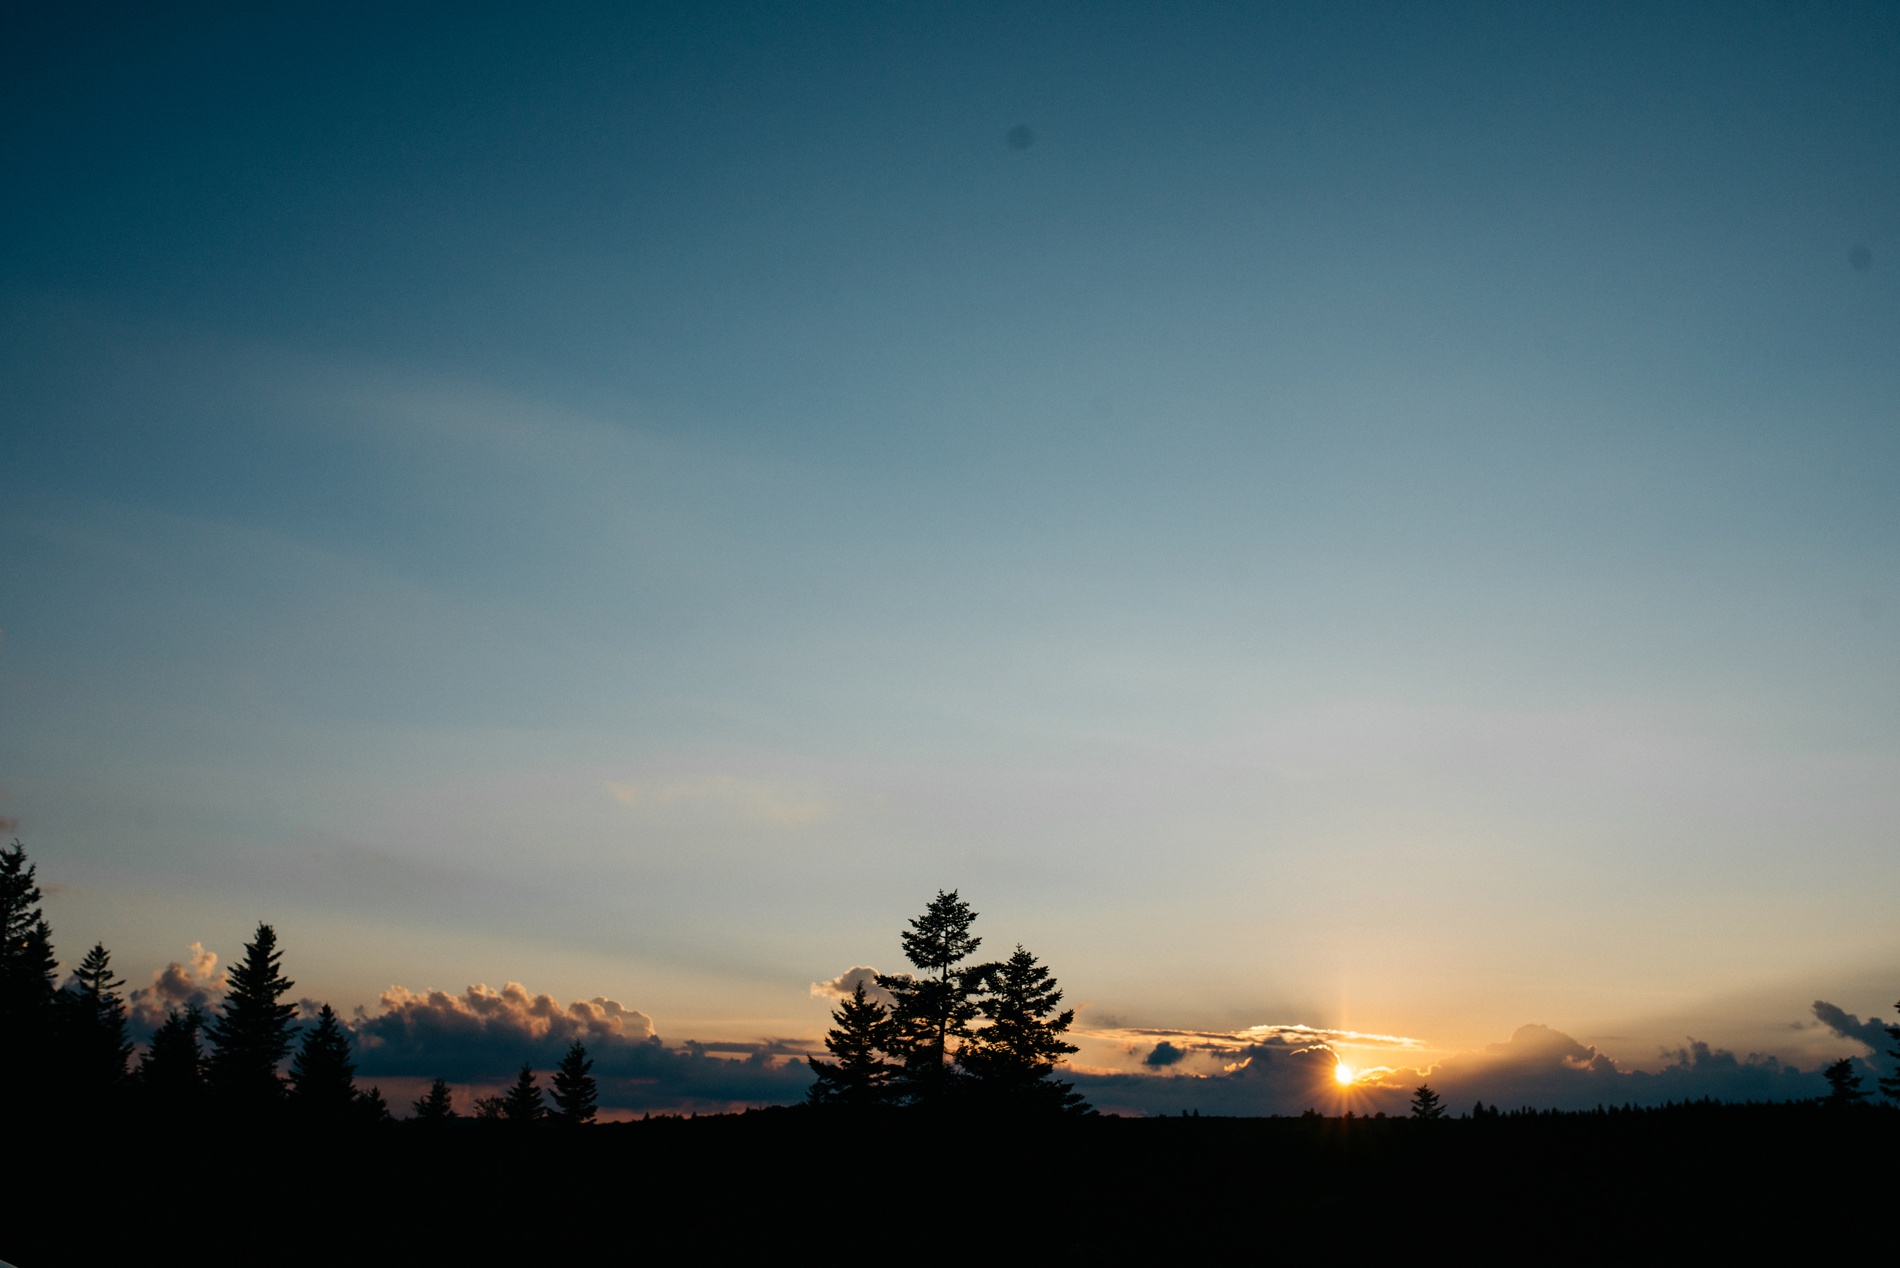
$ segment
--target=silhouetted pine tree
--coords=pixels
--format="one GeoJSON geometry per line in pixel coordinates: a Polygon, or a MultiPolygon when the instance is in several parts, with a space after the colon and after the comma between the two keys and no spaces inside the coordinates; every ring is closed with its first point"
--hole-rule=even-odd
{"type": "Polygon", "coordinates": [[[415,1120],[425,1122],[445,1122],[459,1117],[454,1110],[450,1086],[443,1078],[437,1077],[433,1081],[427,1093],[414,1103],[412,1116],[415,1120]]]}
{"type": "Polygon", "coordinates": [[[1054,1015],[1063,995],[1050,972],[1019,944],[1013,955],[987,976],[988,992],[977,1004],[988,1024],[974,1034],[957,1055],[958,1063],[969,1073],[983,1102],[1011,1110],[1084,1112],[1088,1108],[1070,1084],[1051,1078],[1057,1061],[1078,1049],[1061,1038],[1073,1022],[1073,1009],[1054,1015]]]}
{"type": "MultiPolygon", "coordinates": [[[[1881,1093],[1891,1099],[1900,1100],[1900,1046],[1888,1050],[1888,1055],[1894,1064],[1894,1074],[1878,1079],[1878,1086],[1881,1093]]],[[[1889,1025],[1885,1027],[1889,1036],[1900,1045],[1900,1025],[1889,1025]]],[[[1900,1001],[1895,1004],[1896,1010],[1900,1010],[1900,1001]]]]}
{"type": "Polygon", "coordinates": [[[982,941],[968,932],[977,914],[954,891],[940,892],[900,938],[906,957],[921,974],[878,974],[877,984],[893,996],[891,1053],[903,1063],[898,1085],[903,1095],[916,1104],[940,1099],[956,1080],[951,1042],[970,1036],[970,1023],[979,1012],[975,999],[995,965],[964,965],[982,941]]]}
{"type": "Polygon", "coordinates": [[[116,990],[126,984],[113,976],[109,954],[102,944],[95,944],[74,972],[74,981],[60,993],[61,1055],[65,1073],[76,1094],[88,1098],[110,1095],[124,1083],[133,1046],[126,1034],[126,1009],[116,990]]]}
{"type": "Polygon", "coordinates": [[[511,1123],[523,1124],[537,1121],[545,1115],[543,1094],[537,1083],[531,1064],[524,1063],[516,1082],[503,1098],[501,1116],[511,1123]]]}
{"type": "MultiPolygon", "coordinates": [[[[1412,1097],[1410,1116],[1415,1119],[1432,1121],[1443,1118],[1445,1111],[1440,1098],[1427,1084],[1421,1084],[1412,1097]]],[[[1482,1113],[1482,1102],[1477,1109],[1482,1113]]]]}
{"type": "Polygon", "coordinates": [[[578,1125],[594,1122],[597,1111],[597,1085],[590,1073],[593,1064],[581,1042],[575,1039],[571,1044],[554,1074],[552,1094],[558,1109],[557,1118],[566,1123],[578,1125]]]}
{"type": "Polygon", "coordinates": [[[46,1013],[53,1003],[55,963],[49,927],[41,910],[42,893],[36,882],[36,868],[27,862],[23,846],[17,839],[12,846],[0,851],[0,953],[0,1033],[11,1037],[45,1025],[46,1013]]]}
{"type": "Polygon", "coordinates": [[[49,927],[41,911],[42,894],[36,882],[35,868],[27,861],[23,845],[16,839],[12,846],[0,851],[0,1123],[27,1112],[34,1104],[52,1052],[56,1022],[55,961],[49,927]]]}
{"type": "Polygon", "coordinates": [[[348,1115],[358,1096],[353,1081],[355,1069],[348,1035],[338,1022],[331,1005],[321,1005],[316,1024],[305,1031],[302,1042],[292,1062],[289,1077],[292,1100],[301,1111],[321,1119],[340,1120],[348,1115]]]}
{"type": "Polygon", "coordinates": [[[136,1073],[136,1080],[148,1094],[162,1103],[178,1106],[191,1103],[202,1094],[204,1087],[204,1057],[199,1045],[198,1036],[205,1022],[204,1013],[193,1003],[182,1013],[173,1008],[155,1033],[136,1073]]]}
{"type": "Polygon", "coordinates": [[[245,945],[245,957],[231,973],[229,993],[222,1010],[205,1029],[213,1050],[206,1065],[211,1087],[224,1096],[244,1102],[276,1101],[284,1090],[276,1068],[292,1047],[291,1021],[296,1006],[279,1002],[295,983],[281,976],[274,928],[261,922],[252,941],[245,945]]]}
{"type": "Polygon", "coordinates": [[[812,1104],[858,1109],[891,1103],[899,1067],[882,1057],[893,1046],[894,1032],[889,1013],[879,1001],[867,997],[861,980],[850,998],[841,1002],[831,1015],[835,1025],[826,1035],[825,1045],[837,1060],[832,1063],[808,1056],[809,1065],[815,1077],[807,1095],[812,1104]]]}
{"type": "Polygon", "coordinates": [[[1823,1074],[1829,1085],[1830,1090],[1826,1100],[1827,1105],[1838,1107],[1858,1105],[1868,1097],[1862,1086],[1862,1079],[1854,1070],[1851,1058],[1844,1058],[1824,1069],[1823,1074]]]}

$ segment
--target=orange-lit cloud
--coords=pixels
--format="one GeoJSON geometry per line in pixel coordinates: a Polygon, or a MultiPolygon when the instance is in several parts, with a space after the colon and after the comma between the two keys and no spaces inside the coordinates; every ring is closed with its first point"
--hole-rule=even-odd
{"type": "Polygon", "coordinates": [[[893,1002],[893,996],[875,983],[878,970],[869,966],[853,966],[835,978],[824,982],[815,982],[810,985],[810,993],[813,997],[843,999],[851,997],[858,985],[862,984],[867,998],[873,998],[887,1005],[893,1002]]]}
{"type": "MultiPolygon", "coordinates": [[[[1426,1060],[1431,1052],[1418,1040],[1397,1036],[1276,1024],[1229,1032],[1121,1028],[1080,1033],[1105,1045],[1114,1063],[1081,1062],[1071,1066],[1077,1089],[1105,1109],[1142,1113],[1291,1114],[1306,1110],[1404,1113],[1414,1089],[1428,1082],[1449,1105],[1462,1110],[1479,1101],[1508,1108],[1587,1108],[1598,1104],[1649,1103],[1705,1097],[1733,1100],[1779,1100],[1815,1096],[1826,1089],[1819,1076],[1764,1054],[1739,1055],[1692,1040],[1666,1054],[1661,1070],[1628,1069],[1600,1051],[1546,1025],[1520,1026],[1507,1041],[1426,1060]],[[1356,1071],[1349,1086],[1338,1083],[1334,1072],[1342,1061],[1356,1071]]],[[[1815,1013],[1837,1033],[1871,1044],[1874,1024],[1819,1004],[1815,1013]]],[[[1865,1072],[1881,1073],[1877,1057],[1865,1072]]]]}
{"type": "Polygon", "coordinates": [[[148,1032],[163,1023],[167,1014],[174,1009],[182,1010],[193,1003],[209,1012],[228,990],[228,972],[218,968],[218,956],[198,942],[189,944],[187,960],[172,962],[154,973],[149,986],[134,989],[130,995],[130,1017],[134,1030],[148,1032]]]}
{"type": "Polygon", "coordinates": [[[467,1085],[489,1086],[510,1081],[524,1062],[541,1071],[552,1070],[573,1041],[583,1042],[592,1058],[603,1110],[721,1110],[801,1100],[811,1077],[803,1059],[814,1045],[793,1041],[667,1045],[660,1040],[649,1015],[603,996],[566,1003],[511,981],[499,990],[476,984],[459,994],[392,987],[381,995],[376,1013],[358,1008],[350,1026],[356,1040],[359,1072],[363,1077],[442,1078],[467,1085]]]}

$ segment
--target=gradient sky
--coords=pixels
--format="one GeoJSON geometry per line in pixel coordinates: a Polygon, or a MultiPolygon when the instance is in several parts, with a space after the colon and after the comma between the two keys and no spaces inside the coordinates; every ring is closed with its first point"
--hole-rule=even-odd
{"type": "Polygon", "coordinates": [[[993,949],[1028,944],[1098,1027],[1330,1026],[1474,1048],[1544,1023],[1640,1067],[1689,1036],[1808,1062],[1843,1046],[1807,1017],[1817,994],[1873,1016],[1900,990],[1900,21],[1895,6],[624,6],[411,11],[14,8],[1,35],[0,804],[39,865],[63,958],[102,938],[136,982],[198,940],[230,960],[259,918],[276,923],[301,993],[362,1005],[384,991],[505,982],[642,1009],[666,1036],[817,1035],[830,1005],[807,988],[855,964],[898,968],[897,930],[941,887],[961,890],[993,949]]]}

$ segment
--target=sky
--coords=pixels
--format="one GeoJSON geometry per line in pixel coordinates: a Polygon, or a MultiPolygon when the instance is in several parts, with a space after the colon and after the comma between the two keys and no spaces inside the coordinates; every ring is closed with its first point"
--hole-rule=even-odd
{"type": "Polygon", "coordinates": [[[515,1020],[597,1000],[581,1027],[680,1063],[724,1053],[788,1087],[852,967],[902,968],[897,934],[939,889],[968,899],[990,951],[1029,946],[1077,1004],[1095,1095],[1155,1113],[1154,1081],[1195,1071],[1227,1090],[1314,1051],[1447,1079],[1521,1055],[1685,1091],[1875,1052],[1855,1038],[1900,993],[1900,298],[1900,11],[1889,5],[664,5],[521,8],[16,6],[0,39],[0,809],[38,866],[62,960],[100,939],[140,990],[213,982],[262,919],[277,928],[298,993],[364,1012],[358,1042],[523,986],[515,1020]]]}

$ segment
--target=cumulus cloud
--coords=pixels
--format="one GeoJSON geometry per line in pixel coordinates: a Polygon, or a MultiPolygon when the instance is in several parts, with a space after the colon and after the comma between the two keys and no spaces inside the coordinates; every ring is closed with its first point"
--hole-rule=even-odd
{"type": "Polygon", "coordinates": [[[210,1013],[228,991],[228,972],[218,967],[218,956],[197,941],[189,945],[186,961],[174,961],[154,973],[151,984],[131,991],[129,1003],[130,1022],[135,1033],[146,1037],[163,1022],[170,1011],[196,1004],[210,1013]]]}
{"type": "Polygon", "coordinates": [[[1254,1043],[1234,1042],[1238,1035],[1191,1031],[1200,1042],[1159,1041],[1143,1060],[1144,1067],[1177,1071],[1193,1052],[1216,1054],[1219,1062],[1209,1073],[1146,1073],[1078,1070],[1064,1074],[1100,1111],[1157,1115],[1191,1111],[1216,1115],[1255,1115],[1297,1113],[1314,1105],[1334,1109],[1328,1095],[1338,1057],[1328,1046],[1271,1035],[1254,1043]]]}
{"type": "Polygon", "coordinates": [[[398,986],[383,993],[376,1014],[359,1007],[351,1025],[357,1044],[359,1073],[367,1077],[447,1078],[453,1082],[492,1085],[510,1082],[524,1062],[544,1071],[554,1068],[574,1040],[584,1043],[592,1060],[603,1110],[662,1111],[729,1108],[801,1100],[811,1077],[803,1059],[810,1045],[778,1039],[746,1044],[663,1044],[649,1016],[603,996],[562,1004],[550,995],[533,993],[511,981],[499,990],[478,984],[455,996],[443,991],[413,992],[398,986]]]}
{"type": "Polygon", "coordinates": [[[1870,1018],[1865,1021],[1827,1001],[1817,1000],[1812,1006],[1813,1015],[1823,1026],[1836,1035],[1865,1045],[1878,1057],[1887,1058],[1889,1049],[1900,1045],[1889,1033],[1884,1023],[1876,1018],[1870,1018]]]}
{"type": "Polygon", "coordinates": [[[1727,1101],[1803,1099],[1826,1090],[1817,1072],[1805,1072],[1770,1055],[1753,1053],[1742,1056],[1693,1039],[1672,1052],[1665,1052],[1666,1065],[1655,1071],[1625,1069],[1605,1054],[1545,1025],[1521,1026],[1508,1043],[1488,1045],[1482,1052],[1456,1054],[1428,1073],[1434,1086],[1454,1105],[1476,1100],[1511,1107],[1582,1109],[1601,1104],[1656,1104],[1709,1097],[1727,1101]]]}
{"type": "Polygon", "coordinates": [[[683,806],[699,806],[734,815],[753,823],[767,826],[792,827],[814,824],[829,817],[829,808],[818,802],[789,798],[774,786],[724,775],[693,779],[642,783],[607,783],[607,790],[618,802],[630,807],[660,809],[683,806]]]}
{"type": "Polygon", "coordinates": [[[857,986],[862,984],[867,998],[874,999],[888,1006],[894,1002],[894,996],[876,984],[877,969],[869,966],[853,966],[831,980],[811,983],[810,992],[813,997],[844,999],[852,997],[857,986]]]}
{"type": "Polygon", "coordinates": [[[1449,1056],[1433,1065],[1403,1062],[1404,1051],[1419,1044],[1406,1038],[1283,1026],[1258,1027],[1245,1031],[1120,1031],[1120,1036],[1142,1036],[1152,1042],[1139,1071],[1077,1070],[1076,1087],[1103,1109],[1137,1113],[1292,1114],[1314,1107],[1324,1112],[1405,1113],[1412,1090],[1426,1081],[1451,1105],[1462,1110],[1479,1101],[1508,1108],[1588,1109],[1599,1104],[1656,1104],[1709,1097],[1728,1101],[1801,1099],[1821,1094],[1826,1089],[1818,1071],[1806,1071],[1765,1054],[1738,1055],[1692,1039],[1664,1057],[1660,1070],[1630,1069],[1593,1047],[1547,1025],[1520,1026],[1507,1041],[1449,1056]],[[1353,1086],[1341,1088],[1332,1077],[1342,1059],[1361,1071],[1353,1086]]]}

